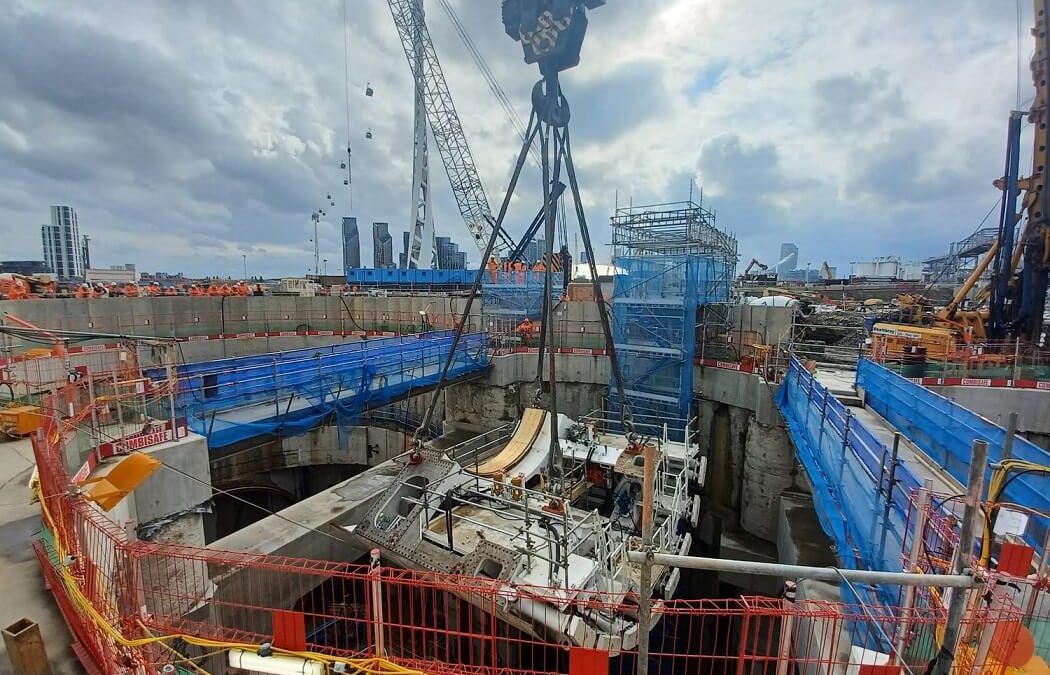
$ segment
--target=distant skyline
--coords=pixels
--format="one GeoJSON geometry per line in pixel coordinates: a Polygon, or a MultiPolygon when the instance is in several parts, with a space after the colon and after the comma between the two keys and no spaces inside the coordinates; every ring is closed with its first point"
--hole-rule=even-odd
{"type": "MultiPolygon", "coordinates": [[[[1031,6],[1024,2],[1020,46],[1013,6],[981,0],[864,0],[848,4],[829,0],[631,0],[593,10],[580,64],[561,79],[572,110],[573,148],[599,264],[608,262],[608,219],[615,205],[686,199],[691,182],[700,188],[722,227],[739,238],[741,259],[775,263],[781,242],[797,243],[800,267],[823,262],[848,271],[850,261],[892,254],[911,261],[944,252],[949,242],[970,234],[999,197],[991,183],[1002,172],[1006,116],[1017,104],[1018,46],[1022,55],[1020,104],[1030,105],[1031,6]]],[[[92,264],[101,267],[132,260],[142,269],[239,276],[244,254],[253,273],[268,276],[299,274],[313,267],[311,212],[325,208],[318,232],[322,259],[342,260],[342,217],[389,222],[394,238],[410,224],[413,82],[385,4],[351,1],[349,87],[354,195],[343,185],[347,143],[342,2],[276,3],[63,2],[58,0],[13,0],[0,7],[0,218],[6,259],[38,259],[49,204],[67,204],[77,211],[81,230],[92,234],[92,264]]],[[[427,20],[493,211],[497,210],[518,145],[517,137],[442,10],[436,5],[427,20]]],[[[502,30],[498,4],[453,0],[461,19],[522,119],[538,74],[502,30]]],[[[476,265],[480,257],[459,215],[435,149],[431,163],[436,235],[451,237],[476,265]]],[[[517,237],[541,202],[538,172],[529,166],[511,206],[506,228],[517,237]]],[[[1022,139],[1022,173],[1030,173],[1031,127],[1022,139]]],[[[361,259],[373,260],[372,237],[361,233],[361,259]]]]}

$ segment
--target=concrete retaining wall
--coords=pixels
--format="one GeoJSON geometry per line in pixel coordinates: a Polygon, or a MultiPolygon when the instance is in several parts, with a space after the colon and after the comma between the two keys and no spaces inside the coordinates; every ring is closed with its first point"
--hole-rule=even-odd
{"type": "Polygon", "coordinates": [[[1007,426],[1010,412],[1018,412],[1018,433],[1042,448],[1050,449],[1050,415],[1045,414],[1050,406],[1050,391],[1031,389],[1018,389],[983,387],[946,386],[929,388],[945,397],[1003,427],[1007,426]]]}

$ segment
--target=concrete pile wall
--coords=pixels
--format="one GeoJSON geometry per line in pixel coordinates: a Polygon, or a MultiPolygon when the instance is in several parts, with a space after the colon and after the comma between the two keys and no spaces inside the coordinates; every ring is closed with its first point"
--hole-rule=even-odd
{"type": "Polygon", "coordinates": [[[795,459],[793,447],[775,403],[776,386],[768,384],[756,374],[715,368],[699,368],[694,377],[700,446],[709,463],[705,493],[710,507],[714,507],[731,526],[739,526],[745,533],[774,544],[777,539],[777,514],[784,491],[804,492],[809,490],[795,459]]]}
{"type": "MultiPolygon", "coordinates": [[[[445,398],[445,421],[473,424],[485,429],[490,429],[518,419],[526,407],[535,407],[537,362],[537,354],[517,353],[494,357],[488,377],[484,380],[464,382],[448,388],[445,398]]],[[[571,417],[576,418],[600,408],[608,390],[609,365],[608,358],[586,354],[556,355],[555,361],[557,378],[558,410],[571,417]]],[[[548,368],[545,361],[542,370],[543,381],[548,381],[548,368]]]]}

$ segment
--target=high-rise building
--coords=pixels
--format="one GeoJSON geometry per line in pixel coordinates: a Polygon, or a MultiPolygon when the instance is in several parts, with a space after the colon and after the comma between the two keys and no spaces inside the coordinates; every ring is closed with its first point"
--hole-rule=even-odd
{"type": "Polygon", "coordinates": [[[82,259],[85,270],[91,267],[89,246],[90,238],[88,235],[82,235],[82,259]]]}
{"type": "Polygon", "coordinates": [[[782,243],[780,250],[780,258],[776,266],[777,275],[792,272],[798,268],[798,248],[796,244],[792,243],[782,243]]]}
{"type": "Polygon", "coordinates": [[[347,269],[355,269],[361,267],[360,253],[360,240],[356,217],[342,217],[342,224],[343,254],[343,263],[344,271],[347,269]]]}
{"type": "Polygon", "coordinates": [[[538,237],[536,237],[527,244],[524,254],[527,262],[531,265],[542,259],[545,254],[545,239],[538,237]]]}
{"type": "Polygon", "coordinates": [[[448,237],[435,237],[435,245],[438,268],[443,269],[465,269],[465,253],[459,250],[459,246],[448,237]]]}
{"type": "Polygon", "coordinates": [[[389,232],[389,224],[386,222],[373,222],[373,243],[374,269],[388,269],[394,267],[394,258],[393,253],[392,238],[389,232]]]}
{"type": "Polygon", "coordinates": [[[408,269],[408,259],[410,247],[410,231],[406,231],[402,233],[403,237],[403,244],[402,251],[399,255],[399,267],[402,269],[408,269]]]}
{"type": "Polygon", "coordinates": [[[87,252],[86,242],[79,234],[76,212],[69,206],[50,206],[51,224],[41,226],[42,243],[45,262],[54,272],[59,279],[76,279],[83,278],[86,265],[84,258],[87,252]]]}

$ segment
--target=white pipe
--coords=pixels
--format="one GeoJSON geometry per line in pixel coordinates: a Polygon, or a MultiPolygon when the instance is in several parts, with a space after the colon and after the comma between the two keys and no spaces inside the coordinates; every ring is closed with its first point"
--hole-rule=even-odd
{"type": "MultiPolygon", "coordinates": [[[[984,583],[969,575],[925,574],[803,566],[721,559],[660,553],[653,553],[652,564],[665,566],[788,578],[802,578],[835,582],[845,580],[866,583],[885,583],[899,585],[971,588],[984,583]]],[[[631,562],[642,563],[646,557],[642,551],[632,551],[627,554],[631,562]]]]}
{"type": "Polygon", "coordinates": [[[240,649],[230,649],[228,653],[228,662],[230,667],[273,675],[325,675],[325,665],[321,662],[298,657],[275,655],[264,657],[254,652],[240,649]]]}

